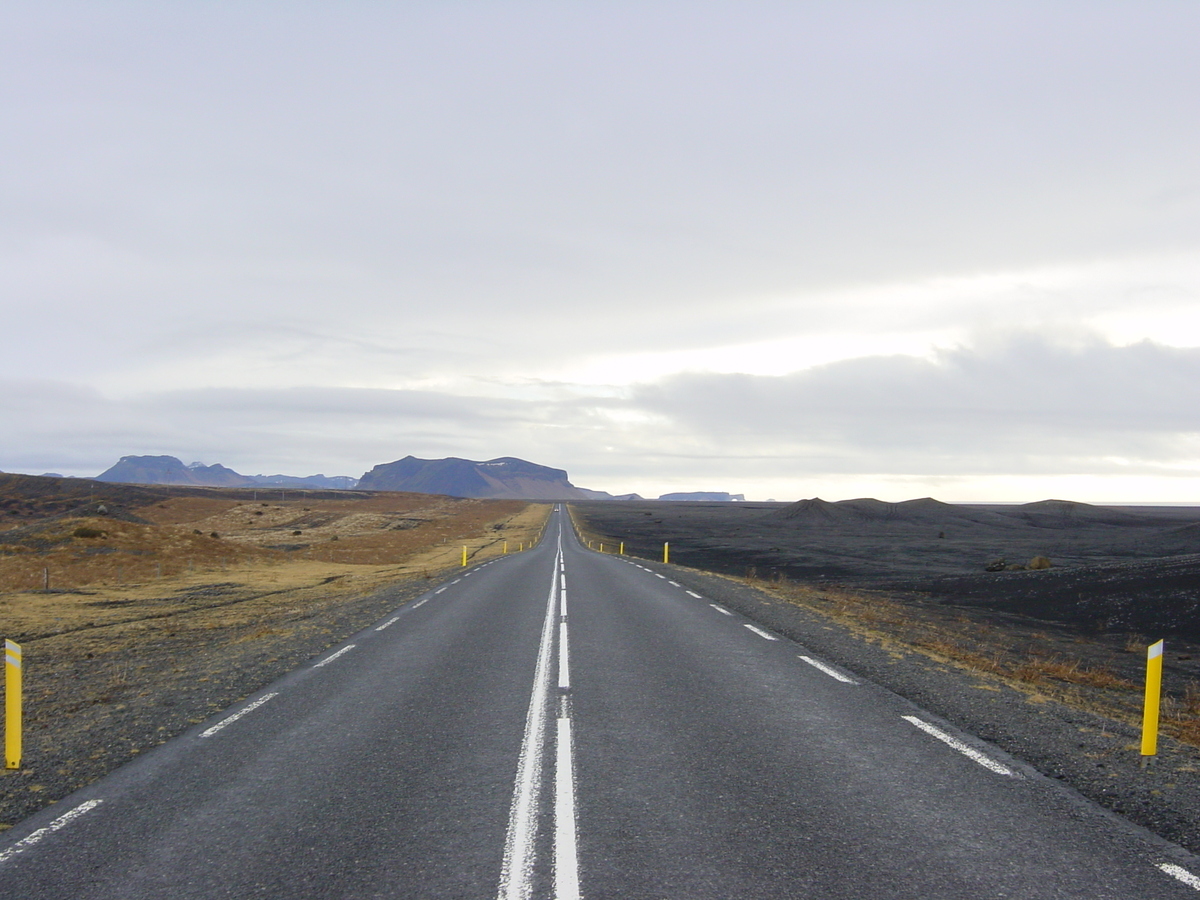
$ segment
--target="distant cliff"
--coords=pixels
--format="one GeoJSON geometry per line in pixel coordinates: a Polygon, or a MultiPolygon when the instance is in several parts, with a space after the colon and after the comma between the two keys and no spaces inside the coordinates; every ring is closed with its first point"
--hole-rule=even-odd
{"type": "Polygon", "coordinates": [[[700,491],[698,492],[675,492],[661,495],[657,500],[666,501],[726,502],[745,501],[744,494],[731,494],[726,492],[700,491]]]}
{"type": "Polygon", "coordinates": [[[408,456],[395,462],[378,465],[362,476],[358,483],[358,489],[432,493],[460,497],[475,498],[543,500],[584,500],[598,493],[577,488],[568,481],[567,471],[539,465],[515,458],[505,457],[481,462],[451,457],[431,460],[408,456]]]}

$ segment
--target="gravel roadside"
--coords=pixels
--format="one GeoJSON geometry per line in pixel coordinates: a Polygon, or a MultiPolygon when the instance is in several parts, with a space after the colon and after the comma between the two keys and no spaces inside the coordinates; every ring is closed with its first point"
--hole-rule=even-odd
{"type": "Polygon", "coordinates": [[[23,768],[0,771],[0,831],[111,772],[131,759],[231,706],[452,576],[400,581],[361,596],[296,606],[290,601],[256,619],[252,625],[221,626],[205,615],[190,625],[188,615],[127,625],[119,635],[115,629],[96,628],[83,635],[54,636],[25,643],[25,716],[23,768]],[[129,643],[129,629],[138,629],[134,642],[123,649],[112,649],[129,643]]]}

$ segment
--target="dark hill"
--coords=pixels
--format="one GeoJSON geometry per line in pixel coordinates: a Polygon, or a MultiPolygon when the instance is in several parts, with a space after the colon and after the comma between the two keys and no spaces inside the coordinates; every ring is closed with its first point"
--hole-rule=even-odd
{"type": "Polygon", "coordinates": [[[796,502],[763,517],[780,520],[794,526],[846,527],[850,528],[911,526],[925,529],[970,526],[988,526],[1011,527],[1022,524],[1004,517],[991,510],[949,504],[930,498],[923,498],[894,503],[890,503],[868,498],[831,502],[815,498],[796,502]]]}
{"type": "Polygon", "coordinates": [[[458,458],[430,460],[408,456],[400,460],[376,466],[359,480],[358,487],[364,490],[408,491],[474,498],[542,500],[582,500],[588,498],[588,492],[575,487],[569,482],[566,471],[539,465],[515,458],[506,457],[480,462],[458,458]]]}
{"type": "Polygon", "coordinates": [[[1102,525],[1124,527],[1143,525],[1161,527],[1162,519],[1079,502],[1052,499],[1030,503],[998,511],[1040,528],[1075,528],[1102,525]]]}

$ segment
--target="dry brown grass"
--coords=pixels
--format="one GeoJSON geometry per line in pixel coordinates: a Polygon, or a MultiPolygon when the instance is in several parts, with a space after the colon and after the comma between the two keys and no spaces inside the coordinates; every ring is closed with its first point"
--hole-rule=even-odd
{"type": "MultiPolygon", "coordinates": [[[[1030,629],[1016,642],[1011,631],[959,613],[933,612],[879,594],[755,579],[738,579],[765,592],[825,616],[895,653],[917,653],[1024,692],[1033,703],[1052,699],[1140,727],[1143,684],[1086,659],[1089,641],[1076,637],[1072,643],[1080,647],[1079,655],[1063,652],[1048,633],[1030,629]]],[[[1160,731],[1184,742],[1200,747],[1200,685],[1192,680],[1180,692],[1164,693],[1160,719],[1160,731]]],[[[1145,640],[1134,634],[1129,640],[1125,651],[1144,655],[1145,640]]]]}
{"type": "Polygon", "coordinates": [[[549,513],[549,505],[507,501],[454,500],[426,495],[397,495],[362,501],[301,501],[265,505],[206,498],[176,498],[136,512],[154,525],[99,518],[50,520],[25,530],[25,543],[0,543],[0,614],[7,638],[42,636],[194,612],[204,596],[212,594],[214,607],[261,595],[281,596],[320,587],[324,594],[365,593],[389,581],[418,578],[460,565],[464,545],[472,563],[504,552],[504,544],[528,546],[537,538],[549,513]],[[102,532],[100,536],[76,537],[79,529],[102,532]],[[291,551],[270,547],[275,543],[296,543],[291,551]],[[48,572],[50,591],[43,590],[48,572]]]}

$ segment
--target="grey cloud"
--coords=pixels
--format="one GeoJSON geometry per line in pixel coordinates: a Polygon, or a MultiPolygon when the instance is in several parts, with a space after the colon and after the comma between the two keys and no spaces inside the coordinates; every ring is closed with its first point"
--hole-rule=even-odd
{"type": "Polygon", "coordinates": [[[1191,459],[1200,430],[1200,350],[1170,348],[1146,342],[1122,348],[1096,341],[1065,347],[1036,336],[1023,335],[975,348],[961,347],[928,359],[900,356],[849,360],[778,377],[706,374],[679,375],[638,389],[631,401],[720,447],[759,447],[766,457],[789,453],[845,472],[1024,472],[1059,473],[1121,470],[1112,457],[1126,458],[1145,471],[1164,463],[1191,459]]]}

